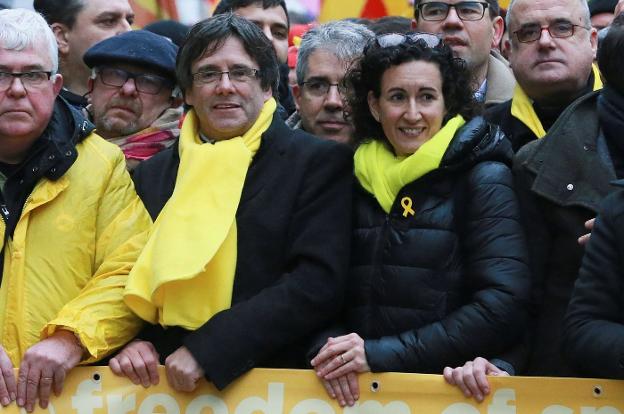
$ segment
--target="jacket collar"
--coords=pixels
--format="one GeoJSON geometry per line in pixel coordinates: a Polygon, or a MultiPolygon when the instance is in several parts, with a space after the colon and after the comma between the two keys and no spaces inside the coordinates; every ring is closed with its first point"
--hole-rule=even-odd
{"type": "Polygon", "coordinates": [[[485,99],[485,105],[489,106],[501,103],[509,100],[513,97],[514,87],[516,82],[513,73],[510,68],[508,63],[501,54],[493,50],[490,54],[488,62],[487,81],[487,87],[485,99]]]}
{"type": "Polygon", "coordinates": [[[535,148],[524,163],[524,167],[537,175],[532,186],[533,192],[561,206],[581,206],[596,212],[603,197],[610,191],[609,183],[616,178],[613,168],[605,163],[598,154],[598,140],[600,129],[596,108],[597,98],[600,92],[592,92],[571,104],[560,116],[543,139],[532,144],[535,148]]]}

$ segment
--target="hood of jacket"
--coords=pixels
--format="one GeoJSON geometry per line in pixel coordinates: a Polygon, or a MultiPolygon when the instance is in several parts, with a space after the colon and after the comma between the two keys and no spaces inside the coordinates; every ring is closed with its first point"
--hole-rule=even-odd
{"type": "Polygon", "coordinates": [[[459,129],[452,140],[441,162],[440,169],[450,171],[456,171],[468,169],[481,162],[486,161],[498,161],[510,166],[513,158],[513,152],[511,144],[502,131],[498,126],[488,123],[481,115],[472,119],[459,129]]]}

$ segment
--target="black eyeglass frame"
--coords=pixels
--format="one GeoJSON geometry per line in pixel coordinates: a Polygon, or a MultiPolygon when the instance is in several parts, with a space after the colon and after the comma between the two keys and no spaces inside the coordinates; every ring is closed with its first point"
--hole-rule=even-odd
{"type": "Polygon", "coordinates": [[[156,95],[160,93],[165,86],[172,88],[175,86],[175,82],[162,76],[150,73],[134,73],[123,69],[111,67],[98,67],[94,69],[96,74],[104,85],[112,87],[122,88],[129,79],[133,79],[137,91],[145,94],[156,95]],[[119,74],[123,72],[125,79],[121,85],[110,83],[104,80],[105,75],[105,71],[114,71],[119,74]],[[138,80],[148,78],[146,77],[152,78],[160,82],[159,88],[154,92],[151,90],[145,90],[142,83],[138,80]]]}
{"type": "Polygon", "coordinates": [[[9,89],[13,83],[14,78],[19,78],[22,85],[27,91],[31,87],[35,87],[28,82],[24,82],[23,77],[34,74],[45,74],[47,79],[41,79],[42,83],[46,80],[50,80],[53,72],[51,71],[38,71],[16,72],[12,72],[0,71],[0,74],[7,75],[11,76],[10,83],[9,81],[5,88],[0,87],[0,91],[5,91],[9,89]]]}
{"type": "Polygon", "coordinates": [[[551,37],[554,38],[565,39],[574,36],[576,27],[582,28],[586,30],[591,30],[591,27],[587,27],[582,25],[578,25],[571,22],[556,21],[551,23],[547,26],[539,26],[539,29],[536,33],[536,37],[529,39],[521,40],[521,39],[518,33],[524,30],[527,27],[522,27],[516,31],[512,32],[520,43],[531,43],[536,41],[540,39],[542,35],[543,30],[546,29],[551,37]],[[570,25],[570,33],[562,36],[560,35],[556,35],[551,32],[551,27],[562,24],[562,23],[570,25]]]}
{"type": "Polygon", "coordinates": [[[418,14],[423,20],[428,21],[442,21],[447,18],[451,8],[454,8],[459,19],[463,21],[478,21],[484,19],[485,11],[490,7],[489,3],[480,1],[463,1],[453,4],[442,2],[435,1],[433,2],[429,2],[419,3],[416,7],[418,14]],[[482,12],[480,17],[475,19],[466,19],[462,17],[458,11],[457,7],[461,5],[465,5],[466,3],[475,4],[479,4],[483,7],[482,12]],[[446,11],[444,15],[439,19],[435,19],[425,18],[421,10],[429,4],[434,4],[443,5],[446,7],[446,11]]]}

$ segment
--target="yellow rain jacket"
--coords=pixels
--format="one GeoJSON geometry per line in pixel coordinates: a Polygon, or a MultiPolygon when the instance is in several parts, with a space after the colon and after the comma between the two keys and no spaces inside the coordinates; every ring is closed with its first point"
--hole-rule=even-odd
{"type": "MultiPolygon", "coordinates": [[[[127,276],[146,240],[151,220],[136,192],[125,165],[124,156],[118,148],[93,133],[76,145],[78,157],[64,175],[54,181],[47,178],[40,178],[25,204],[13,235],[4,245],[4,263],[0,293],[0,336],[2,344],[14,365],[18,365],[26,350],[35,343],[62,328],[72,331],[78,336],[86,351],[83,362],[91,362],[101,358],[132,339],[141,327],[141,321],[124,304],[122,296],[127,276]]],[[[0,245],[4,239],[5,223],[0,219],[0,245]]]]}

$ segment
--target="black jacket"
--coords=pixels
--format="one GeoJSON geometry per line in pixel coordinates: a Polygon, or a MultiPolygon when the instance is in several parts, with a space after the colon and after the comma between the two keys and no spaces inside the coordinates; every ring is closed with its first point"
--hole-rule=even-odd
{"type": "MultiPolygon", "coordinates": [[[[351,223],[352,153],[348,147],[329,141],[320,140],[303,132],[290,130],[276,114],[270,127],[263,135],[261,145],[248,171],[236,217],[238,248],[232,307],[217,314],[196,331],[189,332],[173,328],[164,331],[157,326],[142,336],[154,342],[163,358],[180,346],[185,345],[205,371],[206,377],[221,389],[252,367],[303,367],[306,338],[325,324],[341,308],[348,265],[351,223]]],[[[139,194],[153,218],[157,216],[173,192],[179,163],[178,147],[175,145],[144,162],[136,169],[133,177],[139,194]]],[[[199,210],[203,206],[188,206],[199,210]]]]}
{"type": "Polygon", "coordinates": [[[561,339],[563,332],[563,319],[580,266],[584,250],[577,242],[578,237],[588,232],[584,226],[585,221],[595,217],[601,202],[612,190],[610,182],[616,178],[600,128],[596,107],[598,92],[594,92],[576,101],[567,108],[543,139],[529,143],[518,152],[514,160],[514,170],[516,185],[524,219],[531,261],[532,280],[532,297],[531,316],[525,346],[509,355],[508,360],[519,373],[544,376],[576,376],[576,370],[565,362],[561,354],[561,339]]]}
{"type": "MultiPolygon", "coordinates": [[[[564,351],[571,365],[575,366],[585,375],[594,377],[624,379],[624,265],[622,261],[624,257],[624,191],[620,190],[606,198],[596,222],[582,262],[579,276],[576,282],[565,320],[564,351]]],[[[624,187],[624,180],[616,182],[619,187],[624,187]]]]}
{"type": "Polygon", "coordinates": [[[346,327],[364,338],[367,359],[372,371],[398,371],[440,373],[446,365],[459,365],[478,356],[493,356],[518,338],[523,329],[529,288],[528,260],[510,168],[511,148],[499,129],[486,123],[482,118],[475,118],[457,133],[445,154],[440,167],[404,187],[399,193],[389,215],[384,212],[374,197],[357,185],[354,200],[354,229],[352,261],[347,296],[346,327]],[[415,214],[404,217],[401,199],[410,197],[415,214]]]}

